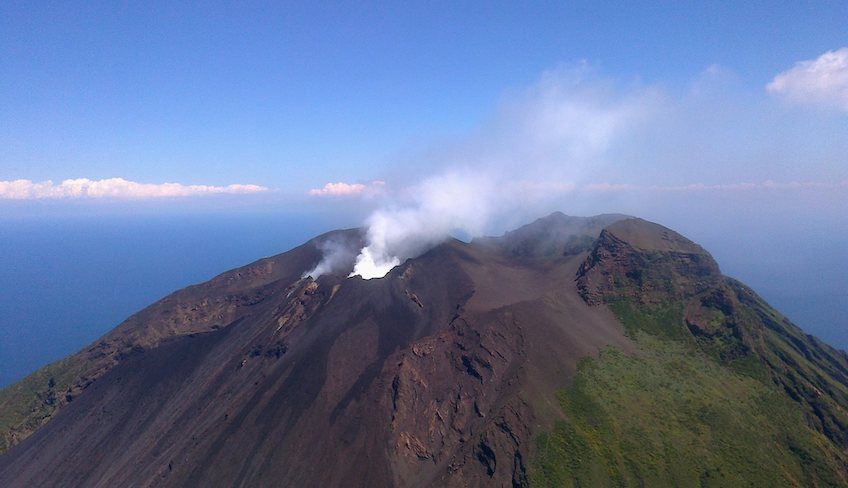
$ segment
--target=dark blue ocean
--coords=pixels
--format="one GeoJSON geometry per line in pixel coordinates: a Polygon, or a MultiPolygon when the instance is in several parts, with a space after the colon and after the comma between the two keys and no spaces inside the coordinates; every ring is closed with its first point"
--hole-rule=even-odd
{"type": "MultiPolygon", "coordinates": [[[[102,217],[39,217],[0,219],[0,387],[9,384],[41,366],[76,351],[117,325],[126,317],[172,291],[208,279],[221,272],[288,249],[324,231],[358,223],[314,215],[260,216],[102,217]]],[[[801,327],[835,345],[848,350],[848,240],[827,241],[814,233],[795,233],[782,236],[753,231],[743,244],[721,237],[727,233],[697,228],[678,228],[713,253],[725,273],[745,281],[801,327]]]]}

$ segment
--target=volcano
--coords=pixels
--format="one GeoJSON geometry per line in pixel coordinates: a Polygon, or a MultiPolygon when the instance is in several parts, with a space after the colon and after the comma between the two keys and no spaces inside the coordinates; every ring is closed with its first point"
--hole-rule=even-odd
{"type": "Polygon", "coordinates": [[[147,307],[80,352],[45,367],[0,393],[0,486],[401,486],[848,486],[848,355],[801,331],[742,283],[722,275],[716,262],[703,248],[664,226],[620,214],[581,218],[555,213],[499,237],[447,241],[395,267],[382,279],[349,278],[353,259],[314,279],[304,275],[318,264],[328,243],[356,251],[364,246],[361,229],[332,231],[289,251],[222,274],[205,283],[185,288],[147,307]]]}

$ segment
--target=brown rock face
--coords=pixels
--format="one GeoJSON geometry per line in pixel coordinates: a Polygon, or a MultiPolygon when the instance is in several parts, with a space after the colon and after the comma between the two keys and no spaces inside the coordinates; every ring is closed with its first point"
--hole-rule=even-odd
{"type": "Polygon", "coordinates": [[[600,233],[600,220],[565,218],[560,213],[514,232],[511,238],[487,239],[468,244],[453,240],[399,266],[382,279],[346,278],[348,268],[315,280],[300,277],[319,260],[322,241],[330,238],[360,247],[359,231],[346,231],[324,236],[282,255],[269,258],[172,295],[137,314],[79,355],[86,368],[74,385],[73,401],[60,405],[48,423],[0,457],[0,485],[5,486],[470,486],[526,486],[535,433],[550,426],[559,414],[555,392],[567,384],[581,358],[609,345],[628,351],[633,347],[608,309],[588,306],[578,293],[575,278],[580,263],[587,259],[586,244],[600,233]],[[540,228],[548,235],[543,246],[532,243],[540,228]]]}
{"type": "Polygon", "coordinates": [[[603,230],[585,262],[581,264],[578,274],[578,286],[581,296],[590,304],[599,304],[611,296],[635,299],[642,303],[657,303],[664,300],[688,298],[714,287],[722,278],[717,264],[704,249],[680,235],[659,225],[639,219],[626,219],[614,223],[603,230]]]}

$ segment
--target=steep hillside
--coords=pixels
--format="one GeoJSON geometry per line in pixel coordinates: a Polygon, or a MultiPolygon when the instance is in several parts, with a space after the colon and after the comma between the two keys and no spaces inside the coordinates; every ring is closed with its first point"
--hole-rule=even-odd
{"type": "Polygon", "coordinates": [[[578,286],[588,303],[609,305],[639,347],[638,354],[627,356],[610,349],[596,359],[585,359],[573,385],[560,392],[560,404],[566,417],[555,429],[540,436],[535,482],[549,486],[589,485],[816,486],[848,485],[848,426],[846,414],[848,384],[846,355],[803,333],[739,282],[722,276],[709,254],[686,238],[654,224],[634,219],[615,223],[604,230],[578,273],[578,286]]]}
{"type": "Polygon", "coordinates": [[[92,383],[122,361],[175,338],[213,331],[225,327],[254,312],[256,305],[273,295],[278,294],[300,278],[301,274],[321,259],[320,243],[330,240],[343,242],[355,247],[361,243],[358,231],[330,231],[286,253],[258,261],[247,266],[226,272],[205,283],[185,288],[166,297],[132,316],[101,338],[74,355],[45,366],[17,383],[0,390],[0,453],[24,439],[46,422],[59,410],[71,402],[92,383]]]}

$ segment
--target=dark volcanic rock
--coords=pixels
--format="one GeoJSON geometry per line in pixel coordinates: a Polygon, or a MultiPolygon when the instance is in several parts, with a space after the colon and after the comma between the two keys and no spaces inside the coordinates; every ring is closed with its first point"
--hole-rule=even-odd
{"type": "MultiPolygon", "coordinates": [[[[480,244],[449,241],[400,266],[381,279],[346,278],[347,270],[314,280],[300,277],[320,259],[320,239],[176,293],[135,315],[79,356],[84,367],[70,389],[74,401],[60,405],[48,423],[0,457],[0,486],[185,485],[394,486],[472,485],[525,486],[528,481],[526,460],[533,449],[532,431],[553,422],[556,391],[566,385],[580,358],[611,344],[627,351],[631,346],[609,311],[589,308],[578,296],[573,277],[587,253],[541,252],[530,262],[516,262],[514,235],[480,244]]],[[[564,250],[575,236],[594,240],[600,230],[597,223],[568,218],[571,231],[548,236],[545,246],[564,250]]],[[[330,236],[359,244],[356,230],[330,236]]]]}

